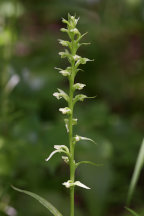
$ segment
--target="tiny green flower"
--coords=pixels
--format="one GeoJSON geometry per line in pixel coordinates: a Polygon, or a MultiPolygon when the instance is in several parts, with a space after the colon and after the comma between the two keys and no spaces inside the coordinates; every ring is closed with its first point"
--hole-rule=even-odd
{"type": "Polygon", "coordinates": [[[59,108],[59,111],[63,113],[61,114],[71,114],[71,109],[68,107],[64,107],[66,108],[59,108]]]}
{"type": "Polygon", "coordinates": [[[81,83],[77,83],[73,85],[73,88],[78,90],[82,90],[86,85],[81,83]]]}
{"type": "Polygon", "coordinates": [[[71,29],[70,32],[72,32],[72,33],[80,35],[80,33],[77,28],[73,28],[75,29],[71,29]]]}
{"type": "Polygon", "coordinates": [[[59,92],[57,92],[53,93],[53,97],[54,95],[59,101],[59,99],[64,98],[67,102],[69,100],[69,96],[63,91],[64,90],[58,89],[59,92]]]}
{"type": "Polygon", "coordinates": [[[63,32],[69,33],[68,32],[68,30],[64,28],[59,29],[63,32]]]}
{"type": "Polygon", "coordinates": [[[59,39],[59,43],[63,46],[64,46],[68,47],[70,44],[70,42],[68,41],[63,40],[59,39]]]}
{"type": "Polygon", "coordinates": [[[70,56],[68,55],[70,55],[68,50],[65,50],[65,52],[59,52],[59,54],[61,57],[62,58],[66,58],[70,56]]]}

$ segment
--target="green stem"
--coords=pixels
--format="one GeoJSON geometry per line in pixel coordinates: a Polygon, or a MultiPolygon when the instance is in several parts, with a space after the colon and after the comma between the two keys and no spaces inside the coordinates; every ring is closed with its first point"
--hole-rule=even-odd
{"type": "MultiPolygon", "coordinates": [[[[73,134],[73,126],[72,122],[73,118],[73,107],[74,109],[73,100],[74,93],[73,89],[75,73],[75,68],[74,66],[75,62],[73,61],[71,62],[72,70],[70,78],[70,82],[69,85],[70,83],[69,100],[69,108],[71,109],[71,113],[69,117],[69,135],[70,151],[70,156],[71,154],[70,161],[70,179],[73,183],[75,180],[75,166],[74,155],[74,151],[73,134]]],[[[71,187],[70,188],[70,216],[74,216],[74,186],[73,186],[71,187]]],[[[75,47],[73,45],[73,41],[74,41],[72,38],[72,55],[75,55],[75,47]]]]}

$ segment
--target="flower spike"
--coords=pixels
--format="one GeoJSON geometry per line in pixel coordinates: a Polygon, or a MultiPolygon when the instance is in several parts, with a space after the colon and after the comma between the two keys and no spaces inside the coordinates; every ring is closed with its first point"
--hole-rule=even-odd
{"type": "Polygon", "coordinates": [[[74,216],[74,205],[73,207],[74,199],[73,201],[74,196],[73,195],[75,186],[78,186],[86,189],[90,189],[89,187],[79,181],[74,181],[75,177],[75,171],[77,167],[81,164],[89,164],[97,166],[98,165],[94,163],[89,161],[81,161],[77,163],[75,162],[74,155],[76,141],[77,142],[81,140],[85,140],[90,141],[96,143],[91,139],[86,137],[78,136],[80,135],[73,136],[73,126],[77,124],[77,119],[74,118],[74,113],[73,115],[75,103],[79,101],[83,101],[88,98],[90,98],[83,94],[80,94],[74,95],[76,90],[82,90],[86,85],[82,83],[77,83],[75,82],[75,78],[78,72],[82,70],[78,66],[85,64],[89,61],[93,61],[88,58],[78,55],[77,50],[83,45],[87,45],[90,43],[81,43],[81,39],[88,33],[81,34],[77,27],[77,24],[79,20],[80,19],[75,17],[77,16],[73,16],[69,14],[68,13],[68,18],[67,20],[63,18],[62,17],[62,22],[66,24],[66,28],[62,28],[61,31],[67,33],[69,40],[63,40],[59,39],[59,43],[63,46],[67,48],[63,51],[58,53],[60,56],[67,59],[70,65],[65,69],[55,68],[59,70],[59,73],[68,78],[69,84],[69,94],[66,94],[63,90],[59,89],[53,95],[58,99],[64,98],[67,102],[67,106],[63,108],[59,108],[59,111],[63,114],[68,116],[64,119],[65,125],[69,137],[69,141],[70,151],[67,146],[60,145],[62,146],[56,145],[54,146],[55,150],[49,157],[54,154],[58,152],[67,154],[64,157],[62,154],[62,158],[70,167],[70,180],[67,181],[62,184],[67,188],[71,188],[70,193],[71,199],[73,200],[71,203],[71,208],[74,216]]]}

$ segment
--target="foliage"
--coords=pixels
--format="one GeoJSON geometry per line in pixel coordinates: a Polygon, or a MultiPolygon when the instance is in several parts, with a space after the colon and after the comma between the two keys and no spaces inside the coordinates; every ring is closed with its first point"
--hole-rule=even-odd
{"type": "MultiPolygon", "coordinates": [[[[94,172],[94,168],[87,165],[79,166],[75,176],[87,185],[91,185],[94,190],[76,192],[76,215],[102,216],[107,215],[129,215],[123,208],[125,202],[131,176],[143,134],[144,105],[143,100],[144,91],[143,84],[144,75],[143,50],[143,1],[115,1],[111,0],[89,1],[60,1],[18,0],[20,11],[17,16],[9,15],[0,12],[0,28],[8,30],[8,37],[14,34],[14,42],[8,65],[9,75],[15,74],[19,76],[20,80],[8,97],[9,114],[6,123],[7,127],[1,126],[0,135],[0,202],[8,206],[14,206],[19,216],[25,216],[29,209],[29,215],[42,216],[48,215],[46,211],[38,205],[34,206],[32,201],[14,192],[8,186],[12,184],[35,191],[53,202],[64,216],[69,214],[68,195],[61,185],[68,175],[68,171],[64,163],[62,163],[60,157],[56,157],[47,164],[44,160],[47,156],[47,151],[51,152],[58,139],[60,146],[68,142],[64,129],[63,123],[56,109],[65,105],[62,101],[57,104],[52,95],[56,88],[67,89],[67,82],[54,71],[53,66],[58,65],[62,67],[57,54],[60,48],[56,41],[61,35],[58,30],[63,27],[60,21],[60,17],[65,17],[68,12],[79,14],[81,18],[79,27],[83,33],[86,29],[89,33],[89,39],[92,45],[87,47],[81,47],[80,54],[96,60],[85,66],[85,72],[78,73],[77,80],[88,84],[84,91],[85,95],[93,95],[97,92],[96,102],[86,101],[83,105],[77,104],[76,115],[81,123],[76,126],[77,134],[92,137],[98,145],[88,145],[85,141],[76,146],[76,160],[91,160],[104,165],[94,172]],[[65,205],[65,210],[61,207],[65,205]]],[[[141,173],[132,202],[132,208],[143,216],[143,174],[141,173]]],[[[2,40],[5,44],[0,43],[0,78],[5,62],[4,57],[6,41],[2,40]]],[[[0,0],[0,7],[8,2],[13,3],[9,0],[0,0]]],[[[10,51],[9,44],[6,50],[10,51]]],[[[1,30],[0,39],[3,34],[1,30]]],[[[0,95],[2,90],[0,85],[0,95]]]]}

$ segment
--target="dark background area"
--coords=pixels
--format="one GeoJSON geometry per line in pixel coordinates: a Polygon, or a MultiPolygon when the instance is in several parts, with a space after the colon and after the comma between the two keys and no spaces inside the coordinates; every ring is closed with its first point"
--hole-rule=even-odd
{"type": "MultiPolygon", "coordinates": [[[[76,178],[92,188],[91,190],[76,189],[75,203],[76,207],[76,216],[130,216],[124,209],[129,185],[138,152],[143,138],[144,122],[144,31],[144,2],[139,0],[123,0],[119,1],[109,0],[50,0],[0,0],[0,216],[23,216],[27,215],[36,216],[45,216],[51,214],[34,200],[11,189],[10,185],[32,191],[44,197],[55,205],[65,216],[69,214],[69,191],[62,186],[63,182],[69,179],[69,169],[63,162],[59,154],[55,155],[49,162],[45,162],[45,158],[49,155],[55,145],[69,144],[62,116],[57,109],[66,105],[62,100],[58,101],[51,95],[59,88],[68,90],[68,82],[53,67],[65,68],[66,62],[60,59],[58,53],[63,49],[58,43],[58,39],[65,39],[66,35],[60,32],[60,28],[64,26],[61,21],[62,17],[67,18],[68,13],[80,16],[78,27],[81,33],[89,32],[82,41],[91,42],[90,46],[80,47],[79,55],[96,60],[83,66],[84,71],[78,74],[76,81],[87,84],[83,92],[89,96],[97,96],[96,98],[77,104],[75,111],[75,115],[79,120],[74,133],[94,139],[98,144],[97,146],[86,142],[79,143],[76,147],[76,160],[91,160],[98,163],[104,163],[103,167],[93,167],[86,165],[79,167],[76,174],[76,178]]],[[[144,176],[142,172],[133,197],[131,207],[144,215],[144,176]]]]}

